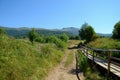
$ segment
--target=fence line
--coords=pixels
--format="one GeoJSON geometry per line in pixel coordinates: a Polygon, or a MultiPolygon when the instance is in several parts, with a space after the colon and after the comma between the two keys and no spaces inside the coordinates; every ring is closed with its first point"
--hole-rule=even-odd
{"type": "Polygon", "coordinates": [[[111,52],[119,52],[120,54],[120,50],[116,50],[108,49],[109,50],[105,49],[99,49],[86,46],[81,46],[82,49],[83,47],[85,54],[86,52],[86,56],[91,55],[92,56],[92,60],[94,63],[94,58],[97,57],[99,57],[100,60],[101,58],[105,57],[104,60],[106,60],[108,64],[107,67],[107,77],[111,76],[110,75],[110,64],[112,61],[110,60],[114,60],[119,61],[115,63],[119,64],[120,67],[120,63],[118,62],[120,62],[120,58],[112,57],[111,56],[111,52]],[[99,52],[103,52],[107,54],[102,54],[99,52]]]}

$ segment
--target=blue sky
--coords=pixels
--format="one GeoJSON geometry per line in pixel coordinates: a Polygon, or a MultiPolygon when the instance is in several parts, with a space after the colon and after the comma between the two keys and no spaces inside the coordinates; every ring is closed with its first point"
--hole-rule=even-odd
{"type": "Polygon", "coordinates": [[[120,0],[0,0],[0,24],[1,26],[12,27],[16,27],[14,28],[21,27],[32,27],[41,28],[56,29],[60,29],[64,27],[75,27],[80,28],[82,24],[83,24],[86,22],[94,28],[96,32],[101,33],[112,33],[113,28],[114,24],[120,21],[120,0]]]}

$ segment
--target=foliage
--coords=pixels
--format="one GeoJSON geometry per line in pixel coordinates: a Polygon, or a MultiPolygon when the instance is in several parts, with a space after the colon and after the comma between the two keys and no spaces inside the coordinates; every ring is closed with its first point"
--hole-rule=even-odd
{"type": "Polygon", "coordinates": [[[84,40],[84,39],[88,42],[89,42],[95,39],[96,35],[96,34],[93,28],[91,27],[93,26],[91,26],[86,23],[85,24],[84,23],[79,31],[79,35],[82,40],[84,40]]]}
{"type": "MultiPolygon", "coordinates": [[[[0,28],[1,28],[5,30],[7,35],[17,38],[28,38],[28,35],[31,30],[31,28],[9,28],[0,26],[0,28]]],[[[76,35],[70,32],[64,31],[53,30],[43,29],[34,29],[41,35],[47,36],[56,35],[54,36],[59,36],[64,33],[68,35],[69,36],[71,36],[76,35]]]]}
{"type": "Polygon", "coordinates": [[[79,36],[70,36],[69,39],[72,40],[79,40],[80,39],[79,36]]]}
{"type": "Polygon", "coordinates": [[[38,34],[35,30],[34,27],[29,33],[29,39],[33,45],[33,41],[37,38],[38,34]]]}
{"type": "Polygon", "coordinates": [[[60,39],[55,36],[50,36],[46,38],[46,43],[52,43],[56,44],[57,47],[62,49],[66,48],[66,43],[60,39]]]}
{"type": "Polygon", "coordinates": [[[7,37],[6,35],[2,35],[0,38],[0,80],[43,80],[43,79],[47,74],[50,69],[60,62],[61,58],[63,54],[61,53],[64,53],[53,45],[55,44],[46,44],[42,45],[38,43],[36,43],[33,45],[31,45],[29,41],[21,39],[16,39],[7,37]]]}
{"type": "Polygon", "coordinates": [[[55,36],[48,36],[50,37],[46,37],[46,43],[55,43],[56,42],[58,38],[55,36]]]}
{"type": "Polygon", "coordinates": [[[40,36],[36,36],[38,37],[34,40],[37,42],[41,43],[45,43],[45,39],[43,35],[38,35],[40,36]]]}
{"type": "Polygon", "coordinates": [[[69,38],[65,33],[61,35],[60,38],[62,41],[66,42],[70,39],[69,38]]]}
{"type": "Polygon", "coordinates": [[[89,62],[87,57],[80,51],[82,50],[79,50],[78,53],[78,58],[80,70],[83,71],[85,78],[85,80],[103,80],[103,79],[102,75],[101,77],[97,70],[96,68],[91,65],[91,62],[89,62]]]}
{"type": "Polygon", "coordinates": [[[87,57],[83,55],[81,51],[79,49],[78,54],[79,52],[78,58],[79,56],[79,66],[81,71],[86,72],[87,69],[89,65],[88,66],[88,61],[87,57]]]}
{"type": "Polygon", "coordinates": [[[119,22],[115,24],[112,37],[116,39],[120,39],[120,20],[119,22]]]}
{"type": "Polygon", "coordinates": [[[0,28],[0,35],[6,34],[5,30],[0,28]]]}
{"type": "Polygon", "coordinates": [[[60,49],[65,50],[63,49],[67,47],[67,46],[65,42],[66,41],[63,41],[59,38],[56,36],[46,36],[48,37],[42,36],[38,36],[35,40],[36,42],[43,43],[52,43],[56,45],[56,47],[58,47],[60,49]]]}
{"type": "MultiPolygon", "coordinates": [[[[96,39],[96,40],[89,43],[86,45],[90,46],[94,48],[107,49],[115,49],[120,50],[120,41],[112,39],[113,38],[100,38],[96,39]]],[[[112,53],[111,55],[116,57],[120,57],[119,53],[112,53]]]]}
{"type": "Polygon", "coordinates": [[[120,49],[120,42],[117,40],[116,40],[109,38],[100,38],[96,39],[96,40],[89,43],[87,44],[90,46],[95,48],[108,49],[120,49]]]}

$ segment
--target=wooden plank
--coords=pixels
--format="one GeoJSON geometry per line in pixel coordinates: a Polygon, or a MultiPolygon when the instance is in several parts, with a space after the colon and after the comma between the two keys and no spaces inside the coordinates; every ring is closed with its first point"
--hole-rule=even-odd
{"type": "Polygon", "coordinates": [[[107,78],[109,78],[110,72],[110,52],[108,50],[108,54],[107,52],[108,56],[107,62],[108,66],[107,73],[107,78]]]}
{"type": "Polygon", "coordinates": [[[110,58],[112,59],[120,62],[120,58],[112,57],[110,58]]]}

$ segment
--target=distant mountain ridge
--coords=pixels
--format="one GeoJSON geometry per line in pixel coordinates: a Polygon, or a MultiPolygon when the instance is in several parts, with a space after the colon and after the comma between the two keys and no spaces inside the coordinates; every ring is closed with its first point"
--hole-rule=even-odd
{"type": "Polygon", "coordinates": [[[106,37],[111,37],[112,35],[113,34],[109,34],[97,33],[99,36],[106,37]]]}
{"type": "MultiPolygon", "coordinates": [[[[17,37],[15,38],[23,37],[27,37],[29,32],[32,28],[23,27],[19,28],[12,28],[0,26],[0,28],[4,28],[2,29],[6,30],[6,31],[9,36],[17,37]]],[[[69,36],[74,36],[77,35],[72,32],[68,30],[65,31],[64,29],[57,29],[59,30],[51,29],[37,28],[35,28],[36,30],[39,34],[47,36],[52,35],[59,35],[65,33],[69,36]]]]}
{"type": "MultiPolygon", "coordinates": [[[[67,28],[57,29],[49,29],[39,28],[35,28],[39,34],[46,35],[46,36],[49,35],[57,35],[65,33],[70,36],[75,35],[79,35],[79,28],[71,27],[65,27],[67,28]]],[[[11,36],[18,37],[24,36],[24,37],[28,35],[29,31],[33,28],[22,27],[18,28],[12,28],[0,26],[0,28],[2,28],[6,30],[7,34],[11,36]]],[[[107,34],[97,33],[98,35],[107,37],[111,37],[113,35],[111,34],[107,34]]]]}
{"type": "MultiPolygon", "coordinates": [[[[61,29],[63,31],[71,32],[72,33],[76,35],[79,35],[79,28],[72,27],[69,27],[61,29]]],[[[112,35],[113,34],[109,34],[97,33],[97,35],[104,37],[111,37],[112,35]]]]}
{"type": "Polygon", "coordinates": [[[80,34],[79,33],[79,28],[71,27],[66,27],[68,28],[63,28],[62,31],[65,31],[70,32],[76,35],[80,34]]]}

